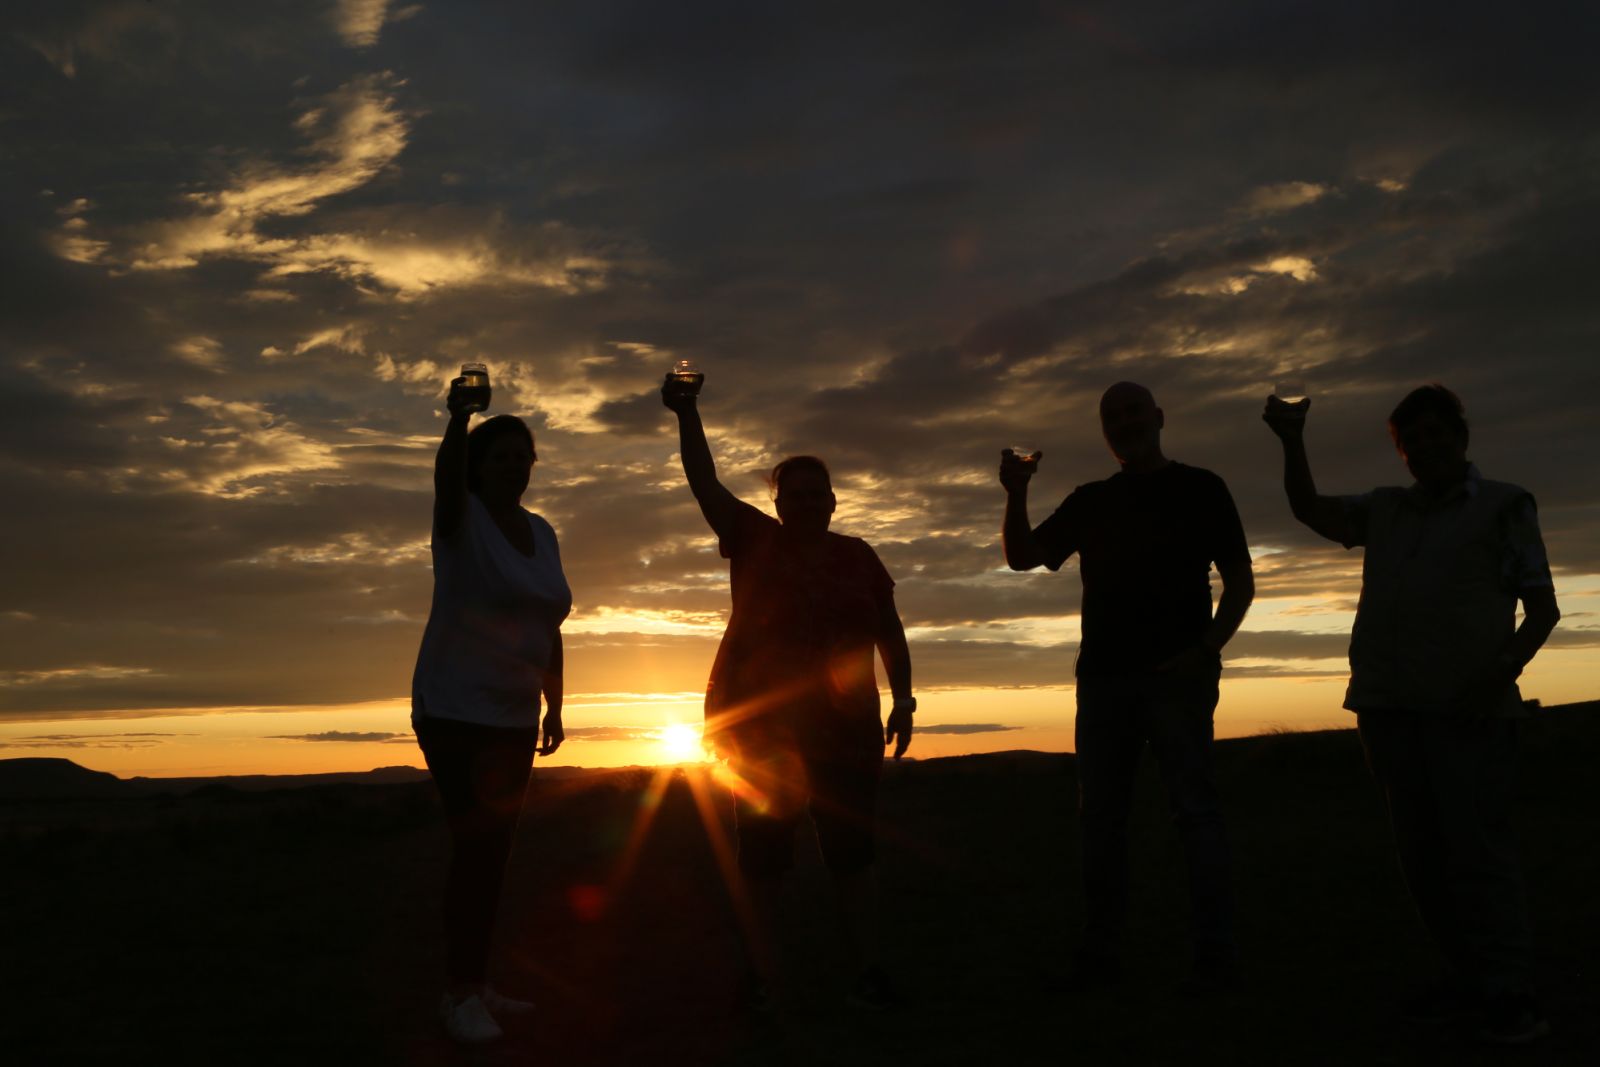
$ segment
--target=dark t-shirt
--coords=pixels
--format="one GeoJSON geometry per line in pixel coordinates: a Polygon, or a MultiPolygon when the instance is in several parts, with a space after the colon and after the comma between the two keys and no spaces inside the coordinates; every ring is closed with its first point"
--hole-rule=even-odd
{"type": "Polygon", "coordinates": [[[1106,480],[1080,486],[1033,532],[1051,570],[1057,570],[1075,552],[1079,554],[1082,583],[1082,641],[1077,666],[1078,677],[1144,673],[1199,641],[1213,614],[1209,577],[1212,562],[1222,566],[1250,559],[1241,521],[1224,481],[1209,471],[1173,462],[1156,471],[1139,475],[1120,472],[1106,480]]]}
{"type": "Polygon", "coordinates": [[[816,556],[795,551],[779,521],[740,501],[731,528],[718,544],[722,555],[730,560],[733,607],[730,620],[714,664],[707,699],[708,719],[727,713],[735,733],[799,740],[805,747],[832,750],[869,743],[881,749],[882,741],[874,657],[884,605],[891,604],[894,583],[873,549],[861,539],[827,532],[816,556]]]}

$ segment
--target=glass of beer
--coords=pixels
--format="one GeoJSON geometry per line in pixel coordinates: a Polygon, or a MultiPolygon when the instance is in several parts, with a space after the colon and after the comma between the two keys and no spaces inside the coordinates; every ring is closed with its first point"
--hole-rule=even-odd
{"type": "Polygon", "coordinates": [[[1010,445],[1010,450],[1018,462],[1031,465],[1037,464],[1042,456],[1042,451],[1032,445],[1020,444],[1010,445]]]}
{"type": "Polygon", "coordinates": [[[683,359],[675,362],[668,374],[668,380],[675,387],[673,391],[697,397],[704,380],[704,374],[692,360],[683,359]]]}
{"type": "Polygon", "coordinates": [[[1272,398],[1279,406],[1279,411],[1283,417],[1301,419],[1305,417],[1309,404],[1309,396],[1305,384],[1298,380],[1286,380],[1278,383],[1274,388],[1272,398]]]}
{"type": "Polygon", "coordinates": [[[470,412],[483,412],[490,406],[491,389],[487,367],[482,363],[464,363],[461,368],[461,382],[457,389],[457,395],[461,400],[463,410],[470,412]]]}

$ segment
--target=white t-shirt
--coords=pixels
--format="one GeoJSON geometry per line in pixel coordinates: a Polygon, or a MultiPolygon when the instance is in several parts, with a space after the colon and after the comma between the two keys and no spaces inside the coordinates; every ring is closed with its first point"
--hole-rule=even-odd
{"type": "Polygon", "coordinates": [[[558,627],[571,609],[571,593],[561,568],[555,532],[544,518],[523,510],[533,534],[535,554],[526,557],[509,542],[477,495],[468,492],[467,510],[458,529],[450,538],[433,538],[432,553],[435,580],[431,607],[413,678],[413,721],[424,716],[502,727],[536,728],[539,721],[542,677],[549,664],[558,627]]]}

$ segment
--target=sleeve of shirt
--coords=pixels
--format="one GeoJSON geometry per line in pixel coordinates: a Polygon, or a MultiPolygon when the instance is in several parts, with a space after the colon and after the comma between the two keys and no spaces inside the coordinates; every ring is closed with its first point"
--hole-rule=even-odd
{"type": "Polygon", "coordinates": [[[1501,557],[1502,579],[1506,588],[1520,593],[1526,590],[1553,588],[1553,580],[1538,523],[1535,500],[1531,495],[1524,495],[1506,509],[1501,518],[1501,557]]]}
{"type": "Polygon", "coordinates": [[[1238,563],[1249,564],[1251,560],[1247,540],[1236,505],[1224,481],[1219,477],[1214,477],[1214,500],[1207,511],[1211,519],[1209,554],[1211,559],[1219,568],[1238,563]]]}
{"type": "Polygon", "coordinates": [[[1347,538],[1343,543],[1346,548],[1364,546],[1367,542],[1368,525],[1374,493],[1370,491],[1366,493],[1337,497],[1343,508],[1347,538]]]}
{"type": "Polygon", "coordinates": [[[1055,511],[1032,531],[1034,538],[1043,555],[1045,565],[1052,571],[1058,571],[1067,559],[1078,550],[1081,542],[1081,516],[1083,505],[1081,487],[1065,498],[1055,511]]]}
{"type": "Polygon", "coordinates": [[[719,553],[724,558],[732,559],[746,551],[757,537],[761,535],[763,526],[778,526],[778,520],[762,512],[753,506],[741,500],[736,500],[730,534],[719,540],[719,553]]]}
{"type": "Polygon", "coordinates": [[[543,516],[536,513],[529,513],[532,520],[538,527],[554,557],[558,568],[560,567],[560,556],[559,543],[554,528],[543,516]]]}
{"type": "Polygon", "coordinates": [[[862,552],[861,565],[864,579],[873,596],[874,601],[880,604],[891,598],[895,583],[876,551],[866,542],[858,539],[862,552]]]}

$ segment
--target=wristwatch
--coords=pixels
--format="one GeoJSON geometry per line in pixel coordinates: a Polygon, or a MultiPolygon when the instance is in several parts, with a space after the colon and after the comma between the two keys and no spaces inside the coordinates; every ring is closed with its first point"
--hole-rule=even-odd
{"type": "Polygon", "coordinates": [[[893,700],[892,712],[899,712],[903,711],[909,714],[913,714],[917,709],[917,701],[915,697],[897,698],[893,700]]]}

